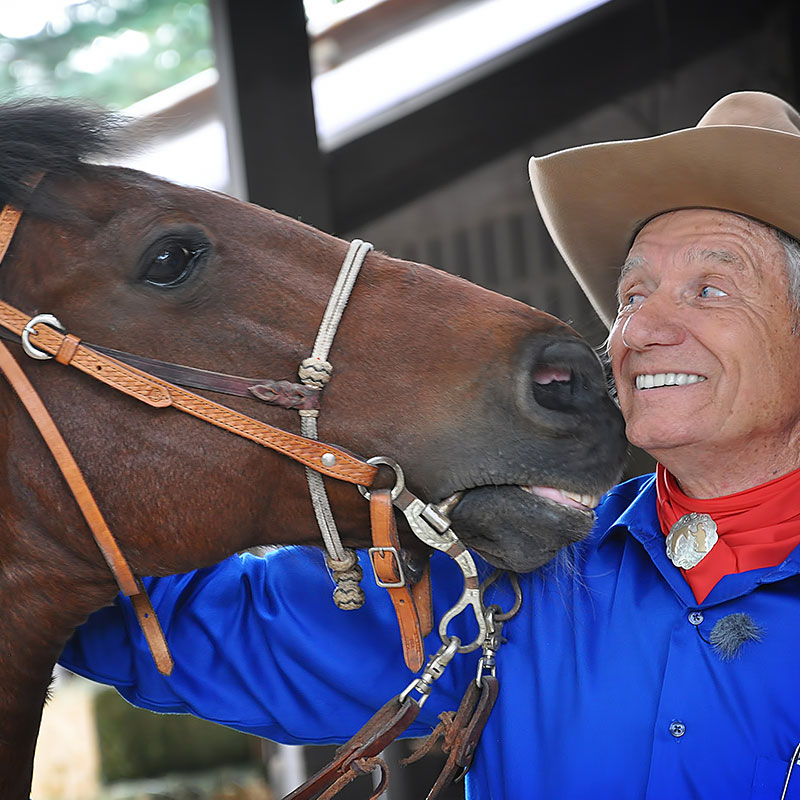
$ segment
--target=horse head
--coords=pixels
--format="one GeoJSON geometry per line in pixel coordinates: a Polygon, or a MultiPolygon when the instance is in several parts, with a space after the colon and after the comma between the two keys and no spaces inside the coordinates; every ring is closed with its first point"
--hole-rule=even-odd
{"type": "MultiPolygon", "coordinates": [[[[372,251],[366,258],[331,348],[332,379],[322,394],[319,437],[363,456],[386,455],[401,465],[413,493],[434,503],[450,500],[454,528],[465,543],[495,564],[523,572],[538,567],[565,545],[587,535],[592,523],[591,498],[606,490],[618,478],[625,450],[621,417],[606,391],[606,377],[594,353],[569,327],[551,316],[435,269],[372,251]]],[[[28,315],[52,313],[71,334],[105,347],[216,372],[296,382],[298,364],[308,356],[348,244],[302,223],[213,192],[176,185],[140,172],[91,162],[113,151],[122,131],[104,116],[76,107],[32,104],[0,112],[0,200],[24,211],[0,272],[0,299],[28,315]]],[[[236,551],[262,544],[319,544],[302,465],[190,416],[143,404],[52,360],[34,363],[16,343],[8,346],[58,424],[130,566],[137,574],[164,575],[211,564],[236,551]]],[[[112,600],[116,587],[36,429],[5,382],[0,382],[0,442],[5,454],[0,476],[0,601],[4,610],[0,638],[0,764],[29,762],[40,707],[52,665],[71,630],[93,610],[112,600]]],[[[331,506],[346,545],[368,545],[368,506],[352,485],[326,478],[331,506]]],[[[295,413],[248,397],[224,397],[228,407],[285,430],[300,431],[295,413]]],[[[27,798],[24,777],[2,796],[27,798]]]]}

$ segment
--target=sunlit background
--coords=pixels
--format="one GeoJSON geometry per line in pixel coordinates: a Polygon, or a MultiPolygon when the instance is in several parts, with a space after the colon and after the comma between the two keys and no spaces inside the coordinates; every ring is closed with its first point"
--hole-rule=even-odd
{"type": "MultiPolygon", "coordinates": [[[[132,158],[128,164],[174,180],[246,196],[246,188],[236,178],[236,166],[230,163],[230,136],[219,113],[211,10],[204,0],[25,0],[0,13],[0,99],[49,96],[90,99],[110,109],[145,118],[164,114],[185,100],[194,101],[192,129],[164,135],[144,155],[132,158]]],[[[319,142],[322,150],[330,150],[445,91],[513,48],[607,0],[479,0],[457,3],[444,10],[433,4],[434,11],[423,22],[392,35],[376,31],[372,46],[342,54],[330,32],[343,22],[381,4],[381,0],[305,0],[313,75],[312,87],[319,142]]]]}
{"type": "Polygon", "coordinates": [[[6,96],[15,95],[94,98],[112,109],[119,110],[214,66],[209,8],[205,2],[176,2],[169,0],[29,0],[14,4],[13,12],[0,13],[0,90],[6,96]]]}

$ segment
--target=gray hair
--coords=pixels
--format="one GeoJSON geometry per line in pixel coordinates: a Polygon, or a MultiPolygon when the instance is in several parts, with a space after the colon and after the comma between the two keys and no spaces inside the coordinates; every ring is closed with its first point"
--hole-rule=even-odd
{"type": "Polygon", "coordinates": [[[800,334],[800,241],[779,229],[775,229],[778,240],[784,249],[786,260],[786,271],[790,306],[794,315],[793,333],[800,334]]]}

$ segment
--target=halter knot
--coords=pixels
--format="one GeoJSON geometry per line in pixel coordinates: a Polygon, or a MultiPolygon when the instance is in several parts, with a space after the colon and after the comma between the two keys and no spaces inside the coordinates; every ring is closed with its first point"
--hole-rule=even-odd
{"type": "Polygon", "coordinates": [[[343,559],[339,560],[326,555],[325,560],[336,586],[332,596],[336,606],[345,610],[354,610],[362,607],[365,601],[365,596],[360,584],[363,574],[356,552],[350,548],[343,548],[343,559]]]}
{"type": "Polygon", "coordinates": [[[332,365],[329,361],[313,356],[303,360],[300,365],[298,370],[298,374],[303,384],[319,389],[323,389],[330,380],[333,369],[332,365]]]}

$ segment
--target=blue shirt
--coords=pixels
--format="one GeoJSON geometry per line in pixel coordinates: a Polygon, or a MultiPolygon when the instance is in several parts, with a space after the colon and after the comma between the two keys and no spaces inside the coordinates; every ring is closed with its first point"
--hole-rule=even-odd
{"type": "MultiPolygon", "coordinates": [[[[800,577],[800,547],[780,566],[723,577],[703,604],[697,604],[680,571],[667,560],[656,514],[654,480],[648,475],[615,487],[602,501],[594,534],[571,552],[572,563],[521,576],[524,598],[521,612],[503,630],[509,640],[498,656],[499,698],[481,740],[467,783],[467,797],[488,800],[587,798],[768,798],[778,800],[791,754],[800,739],[800,577]],[[733,613],[747,613],[763,633],[761,641],[747,641],[733,660],[724,661],[707,641],[716,622],[733,613]]],[[[68,644],[60,662],[69,669],[117,688],[132,703],[160,712],[192,713],[238,729],[285,742],[339,742],[348,738],[375,710],[414,678],[403,665],[394,615],[383,591],[365,584],[367,603],[360,611],[343,612],[332,606],[330,581],[317,551],[288,547],[265,558],[234,557],[213,568],[146,582],[177,664],[171,678],[158,675],[126,599],[93,615],[68,644]]],[[[441,709],[455,708],[476,667],[477,654],[454,658],[410,734],[426,734],[441,709]]],[[[433,562],[436,610],[439,615],[461,594],[460,575],[444,556],[433,562]]],[[[501,585],[488,600],[509,607],[511,590],[501,585]]],[[[465,618],[459,618],[451,630],[466,639],[470,632],[465,618]]],[[[800,766],[786,797],[800,799],[800,766]]],[[[426,649],[431,654],[440,644],[433,633],[426,649]]]]}

